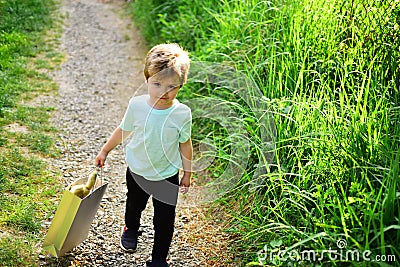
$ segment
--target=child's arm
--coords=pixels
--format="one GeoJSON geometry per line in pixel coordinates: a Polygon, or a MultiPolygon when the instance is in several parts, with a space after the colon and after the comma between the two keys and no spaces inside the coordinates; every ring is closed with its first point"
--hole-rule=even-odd
{"type": "Polygon", "coordinates": [[[95,159],[95,165],[98,166],[103,167],[109,152],[122,142],[131,132],[127,131],[123,131],[120,127],[117,127],[114,131],[111,136],[108,140],[104,145],[101,150],[98,154],[95,159]]]}
{"type": "Polygon", "coordinates": [[[183,193],[187,193],[190,186],[190,181],[192,174],[192,163],[193,151],[191,139],[190,137],[185,143],[181,143],[179,144],[182,161],[182,164],[184,173],[180,183],[180,187],[181,187],[180,191],[183,193]]]}

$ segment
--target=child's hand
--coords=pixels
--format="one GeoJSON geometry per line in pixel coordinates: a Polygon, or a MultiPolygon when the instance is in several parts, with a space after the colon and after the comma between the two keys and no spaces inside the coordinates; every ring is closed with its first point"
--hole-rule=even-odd
{"type": "Polygon", "coordinates": [[[103,152],[105,151],[100,151],[98,155],[96,156],[95,161],[95,166],[104,167],[105,161],[107,157],[108,153],[103,152]]]}
{"type": "Polygon", "coordinates": [[[185,194],[189,191],[190,183],[190,176],[188,176],[184,175],[181,180],[180,183],[180,187],[179,191],[184,194],[185,194]]]}

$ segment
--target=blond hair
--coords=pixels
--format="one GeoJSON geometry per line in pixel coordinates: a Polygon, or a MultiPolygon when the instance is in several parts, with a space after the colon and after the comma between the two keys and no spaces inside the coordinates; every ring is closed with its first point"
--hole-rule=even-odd
{"type": "Polygon", "coordinates": [[[187,51],[183,50],[178,44],[172,43],[167,44],[160,44],[153,47],[148,53],[145,60],[144,75],[147,80],[152,76],[160,72],[165,70],[167,74],[174,73],[178,75],[182,86],[186,82],[190,65],[190,60],[187,51]]]}

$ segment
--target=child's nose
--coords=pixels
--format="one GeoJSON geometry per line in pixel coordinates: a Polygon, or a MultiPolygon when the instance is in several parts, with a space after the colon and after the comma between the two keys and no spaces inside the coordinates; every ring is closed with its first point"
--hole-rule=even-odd
{"type": "Polygon", "coordinates": [[[162,92],[163,92],[163,95],[167,95],[173,90],[171,88],[167,87],[165,88],[164,88],[162,92]]]}

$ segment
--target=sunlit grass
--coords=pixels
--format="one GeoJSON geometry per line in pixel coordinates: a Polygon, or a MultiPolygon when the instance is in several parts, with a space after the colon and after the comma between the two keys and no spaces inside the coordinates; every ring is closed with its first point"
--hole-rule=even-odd
{"type": "Polygon", "coordinates": [[[0,155],[0,266],[37,266],[37,256],[40,249],[38,245],[43,237],[42,223],[50,214],[54,207],[53,199],[59,188],[57,176],[50,171],[47,161],[58,153],[54,147],[54,136],[55,128],[49,123],[50,113],[55,108],[38,104],[31,104],[35,97],[39,95],[54,94],[55,85],[45,72],[51,70],[63,58],[54,51],[55,40],[48,40],[44,41],[50,28],[55,26],[52,14],[56,7],[56,1],[28,0],[0,1],[0,155]],[[51,52],[51,56],[45,56],[51,52]]]}
{"type": "MultiPolygon", "coordinates": [[[[274,162],[268,162],[270,171],[258,177],[253,177],[254,170],[262,155],[259,134],[256,130],[257,120],[249,107],[243,106],[243,126],[247,129],[252,145],[248,169],[235,189],[219,201],[225,204],[231,232],[241,235],[236,245],[244,264],[251,261],[257,262],[257,251],[272,242],[286,248],[296,245],[298,250],[304,248],[319,250],[335,248],[337,239],[347,239],[347,249],[371,250],[373,254],[393,254],[400,260],[398,246],[400,242],[399,203],[400,91],[399,60],[400,56],[399,1],[268,1],[153,1],[133,2],[134,16],[140,24],[150,45],[167,41],[180,43],[190,51],[193,60],[228,62],[253,79],[263,93],[274,117],[277,133],[274,162]],[[259,182],[256,190],[250,190],[254,178],[259,182]]],[[[224,94],[198,90],[199,86],[190,83],[180,95],[189,102],[193,95],[199,94],[204,96],[231,100],[235,98],[229,90],[224,94]]],[[[221,126],[205,121],[194,124],[193,136],[199,140],[219,131],[221,126]]],[[[215,162],[209,173],[222,173],[224,164],[215,162]]],[[[330,261],[327,266],[349,264],[330,261]]],[[[226,146],[218,146],[226,152],[226,146]]],[[[284,266],[288,263],[274,262],[284,266]]]]}

